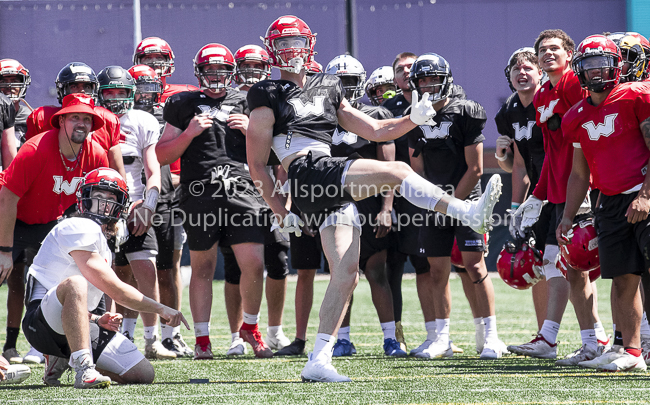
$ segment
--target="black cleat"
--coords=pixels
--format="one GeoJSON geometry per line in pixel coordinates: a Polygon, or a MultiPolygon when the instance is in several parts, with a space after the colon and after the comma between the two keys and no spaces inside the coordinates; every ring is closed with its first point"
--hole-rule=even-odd
{"type": "Polygon", "coordinates": [[[298,339],[300,338],[296,338],[290,345],[286,346],[282,349],[274,353],[274,356],[297,356],[305,354],[305,348],[306,340],[298,339]]]}

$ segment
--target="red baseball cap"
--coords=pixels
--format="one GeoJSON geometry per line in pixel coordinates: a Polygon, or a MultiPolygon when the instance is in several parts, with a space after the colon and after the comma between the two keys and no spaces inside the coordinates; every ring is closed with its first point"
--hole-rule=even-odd
{"type": "Polygon", "coordinates": [[[93,98],[82,93],[74,93],[65,96],[62,101],[62,108],[51,117],[50,123],[55,128],[60,128],[58,118],[59,116],[71,113],[83,113],[92,115],[93,123],[91,131],[96,131],[104,126],[104,119],[94,111],[95,105],[93,98]]]}

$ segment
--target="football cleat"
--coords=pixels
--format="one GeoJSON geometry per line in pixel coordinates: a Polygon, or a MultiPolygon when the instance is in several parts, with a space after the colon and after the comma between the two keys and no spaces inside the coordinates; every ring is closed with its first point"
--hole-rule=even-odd
{"type": "Polygon", "coordinates": [[[240,338],[237,338],[232,341],[230,346],[226,354],[226,355],[230,356],[234,356],[243,355],[247,353],[247,349],[244,340],[240,338]]]}
{"type": "Polygon", "coordinates": [[[250,344],[256,357],[261,358],[269,358],[273,356],[273,353],[263,340],[258,328],[255,325],[255,329],[251,330],[240,329],[240,336],[242,339],[250,344]]]}
{"type": "Polygon", "coordinates": [[[338,339],[334,346],[332,356],[335,357],[351,356],[356,353],[356,349],[353,344],[349,340],[343,339],[338,339]]]}
{"type": "Polygon", "coordinates": [[[557,356],[557,343],[551,345],[541,334],[537,334],[535,338],[529,342],[518,346],[508,346],[507,349],[511,352],[517,354],[536,358],[549,359],[555,359],[557,356]]]}
{"type": "Polygon", "coordinates": [[[59,387],[61,383],[60,379],[66,370],[70,369],[68,359],[55,356],[51,355],[45,355],[45,370],[44,374],[43,379],[44,384],[51,387],[59,387]]]}
{"type": "Polygon", "coordinates": [[[399,357],[407,357],[407,353],[401,349],[400,343],[395,339],[385,339],[383,347],[384,348],[384,352],[386,356],[399,357]]]}
{"type": "Polygon", "coordinates": [[[509,354],[506,345],[500,340],[498,339],[494,341],[486,341],[480,355],[480,359],[497,359],[501,358],[503,354],[509,354]]]}
{"type": "Polygon", "coordinates": [[[273,336],[267,333],[265,340],[265,342],[270,349],[275,350],[280,350],[287,346],[291,344],[291,342],[284,334],[281,330],[273,336]]]}
{"type": "Polygon", "coordinates": [[[212,360],[213,358],[213,354],[211,348],[211,342],[206,345],[195,344],[194,355],[194,360],[212,360]]]}
{"type": "Polygon", "coordinates": [[[448,358],[453,356],[453,350],[451,347],[451,341],[445,341],[441,339],[437,339],[430,344],[430,345],[420,352],[415,354],[415,357],[420,358],[432,359],[435,358],[448,358]]]}
{"type": "Polygon", "coordinates": [[[290,344],[282,349],[274,353],[274,356],[290,356],[305,355],[305,347],[306,341],[298,338],[294,338],[296,339],[290,344]]]}
{"type": "Polygon", "coordinates": [[[623,346],[619,345],[614,345],[607,351],[601,355],[591,360],[584,361],[577,363],[581,367],[595,369],[606,364],[608,364],[620,357],[625,353],[623,346]]]}
{"type": "Polygon", "coordinates": [[[488,180],[483,193],[478,200],[470,203],[471,205],[468,213],[470,219],[466,225],[473,229],[476,233],[485,234],[492,228],[492,218],[493,210],[502,192],[502,184],[500,175],[495,174],[488,180]]]}
{"type": "Polygon", "coordinates": [[[414,356],[430,346],[433,341],[433,340],[426,339],[421,345],[416,348],[412,349],[409,354],[410,356],[414,356]]]}
{"type": "Polygon", "coordinates": [[[150,339],[145,338],[145,356],[147,359],[168,360],[177,358],[176,354],[172,351],[167,349],[158,339],[158,336],[153,335],[155,336],[150,339]]]}
{"type": "Polygon", "coordinates": [[[25,364],[40,364],[44,362],[44,357],[42,353],[32,347],[30,349],[24,357],[22,363],[25,364]]]}
{"type": "Polygon", "coordinates": [[[406,352],[407,348],[404,335],[403,328],[401,321],[397,321],[396,324],[396,329],[395,331],[396,339],[400,344],[401,349],[406,352]]]}
{"type": "Polygon", "coordinates": [[[352,380],[345,376],[339,374],[330,362],[315,361],[314,358],[313,353],[309,353],[309,360],[301,373],[301,378],[303,382],[349,382],[352,380]]]}
{"type": "Polygon", "coordinates": [[[451,345],[452,350],[454,354],[463,354],[464,352],[464,350],[463,349],[458,347],[452,342],[451,345]]]}
{"type": "Polygon", "coordinates": [[[10,364],[21,364],[23,360],[23,356],[18,352],[16,348],[10,348],[6,350],[5,350],[2,355],[10,364]]]}
{"type": "Polygon", "coordinates": [[[31,374],[31,370],[29,366],[18,364],[14,365],[9,365],[7,369],[2,372],[4,375],[4,380],[0,380],[0,385],[7,384],[19,384],[29,378],[31,374]]]}
{"type": "Polygon", "coordinates": [[[608,337],[607,341],[603,341],[599,340],[597,341],[598,343],[597,351],[599,355],[601,355],[606,352],[610,350],[612,346],[612,342],[611,336],[608,336],[608,337]]]}
{"type": "Polygon", "coordinates": [[[177,334],[173,336],[173,341],[175,342],[175,346],[180,348],[181,349],[183,353],[180,357],[193,357],[193,352],[184,340],[181,334],[177,332],[177,334]]]}
{"type": "Polygon", "coordinates": [[[177,341],[171,338],[166,338],[161,342],[163,347],[167,350],[175,354],[176,358],[185,357],[186,355],[185,351],[183,349],[178,343],[177,341]]]}
{"type": "Polygon", "coordinates": [[[611,362],[607,364],[602,365],[597,368],[599,371],[620,372],[643,372],[647,371],[647,366],[642,356],[637,357],[630,354],[630,353],[625,352],[611,362]]]}
{"type": "Polygon", "coordinates": [[[83,355],[74,361],[74,366],[76,374],[75,379],[74,388],[82,389],[97,388],[108,388],[111,383],[111,378],[101,374],[96,370],[89,354],[83,355]]]}
{"type": "Polygon", "coordinates": [[[574,352],[570,357],[566,358],[556,361],[555,365],[562,366],[577,366],[579,363],[587,361],[592,360],[599,356],[599,353],[586,345],[583,345],[580,350],[576,353],[574,352]]]}

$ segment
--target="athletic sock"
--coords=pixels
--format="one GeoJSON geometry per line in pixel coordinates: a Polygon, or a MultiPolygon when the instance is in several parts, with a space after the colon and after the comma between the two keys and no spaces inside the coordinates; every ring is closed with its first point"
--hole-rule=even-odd
{"type": "Polygon", "coordinates": [[[350,341],[350,326],[346,326],[348,327],[343,327],[339,328],[337,339],[350,341]]]}
{"type": "Polygon", "coordinates": [[[237,332],[231,333],[231,342],[233,342],[238,339],[240,338],[240,334],[239,331],[237,332]]]}
{"type": "Polygon", "coordinates": [[[387,322],[383,323],[380,324],[384,335],[384,339],[396,339],[395,333],[396,329],[395,323],[396,322],[392,321],[391,322],[387,322]]]}
{"type": "Polygon", "coordinates": [[[598,344],[594,329],[586,329],[580,331],[581,339],[584,346],[585,344],[588,348],[589,347],[595,351],[597,348],[598,344]]]}
{"type": "Polygon", "coordinates": [[[80,366],[81,364],[88,362],[91,366],[93,363],[93,359],[92,357],[89,349],[82,349],[71,353],[69,360],[69,366],[76,370],[75,365],[75,361],[81,357],[86,355],[86,358],[82,360],[84,361],[82,362],[78,362],[80,366]]]}
{"type": "Polygon", "coordinates": [[[546,341],[552,345],[555,344],[557,340],[557,336],[559,332],[560,324],[556,322],[547,319],[545,320],[541,329],[539,333],[546,341]]]}
{"type": "Polygon", "coordinates": [[[615,334],[614,343],[612,344],[621,346],[623,345],[622,334],[620,331],[615,330],[615,334]]]}
{"type": "Polygon", "coordinates": [[[259,321],[259,313],[257,314],[249,314],[245,312],[243,312],[243,323],[241,329],[246,330],[255,330],[259,321]]]}
{"type": "Polygon", "coordinates": [[[209,322],[196,322],[194,325],[195,337],[209,336],[209,322]]]}
{"type": "Polygon", "coordinates": [[[402,182],[400,188],[400,194],[408,201],[417,207],[429,210],[434,210],[435,207],[440,200],[446,193],[440,188],[431,183],[416,173],[410,173],[402,182]]]}
{"type": "Polygon", "coordinates": [[[156,334],[157,330],[157,326],[144,326],[144,338],[147,339],[153,339],[156,334]]]}
{"type": "Polygon", "coordinates": [[[498,340],[497,326],[496,321],[496,317],[497,316],[493,315],[488,317],[484,317],[483,320],[485,324],[485,340],[486,342],[490,341],[491,342],[498,340]]]}
{"type": "Polygon", "coordinates": [[[163,324],[161,326],[161,338],[164,342],[165,339],[173,339],[173,336],[175,336],[173,327],[163,324]]]}
{"type": "Polygon", "coordinates": [[[6,341],[3,348],[3,351],[5,351],[12,348],[16,348],[16,345],[20,330],[20,328],[7,327],[6,330],[6,341]]]}
{"type": "Polygon", "coordinates": [[[436,332],[437,324],[436,320],[433,321],[425,322],[425,328],[427,332],[427,340],[435,341],[433,340],[435,340],[437,336],[436,332]]]}
{"type": "Polygon", "coordinates": [[[594,328],[597,340],[603,345],[607,344],[609,339],[604,328],[603,324],[599,321],[599,322],[594,323],[594,328]]]}
{"type": "Polygon", "coordinates": [[[436,330],[437,338],[438,340],[442,340],[444,342],[449,342],[450,322],[450,318],[445,318],[447,319],[436,319],[436,323],[437,327],[436,330]]]}
{"type": "Polygon", "coordinates": [[[323,333],[318,333],[316,336],[313,353],[310,357],[311,360],[315,360],[316,358],[321,357],[327,362],[331,361],[334,343],[336,339],[334,336],[323,333]]]}
{"type": "Polygon", "coordinates": [[[137,322],[137,318],[124,318],[122,322],[122,329],[121,333],[125,335],[128,334],[129,337],[132,338],[134,337],[135,330],[137,322]]]}
{"type": "Polygon", "coordinates": [[[643,349],[637,348],[626,347],[624,351],[636,357],[640,357],[643,349]]]}
{"type": "Polygon", "coordinates": [[[282,325],[277,325],[279,326],[268,326],[267,329],[267,333],[269,336],[276,337],[277,335],[282,333],[282,325]]]}

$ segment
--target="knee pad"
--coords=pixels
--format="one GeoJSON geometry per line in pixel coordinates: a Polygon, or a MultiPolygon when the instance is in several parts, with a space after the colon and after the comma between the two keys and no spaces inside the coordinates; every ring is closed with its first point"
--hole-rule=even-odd
{"type": "Polygon", "coordinates": [[[559,247],[555,245],[549,245],[547,244],[544,251],[542,272],[547,280],[557,277],[564,277],[562,273],[557,268],[555,263],[557,256],[559,253],[559,247]]]}

